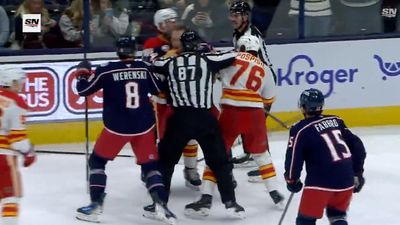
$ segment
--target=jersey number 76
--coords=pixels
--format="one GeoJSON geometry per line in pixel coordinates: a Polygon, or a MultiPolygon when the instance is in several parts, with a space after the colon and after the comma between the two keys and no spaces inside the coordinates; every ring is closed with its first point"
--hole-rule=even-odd
{"type": "MultiPolygon", "coordinates": [[[[252,65],[252,66],[249,73],[248,72],[248,77],[246,83],[246,88],[253,91],[257,92],[260,88],[262,84],[263,77],[265,76],[265,72],[263,68],[259,66],[255,65],[252,65]]],[[[250,62],[237,59],[236,59],[233,65],[234,66],[239,66],[239,70],[235,73],[231,80],[230,85],[235,85],[241,76],[243,76],[248,69],[250,62]]]]}

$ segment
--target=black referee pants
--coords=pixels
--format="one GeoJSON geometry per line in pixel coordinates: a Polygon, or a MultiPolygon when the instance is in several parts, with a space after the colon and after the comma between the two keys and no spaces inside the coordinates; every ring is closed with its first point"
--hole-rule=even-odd
{"type": "Polygon", "coordinates": [[[161,168],[167,191],[170,191],[171,180],[175,165],[179,160],[183,150],[189,140],[194,139],[199,143],[202,149],[206,163],[214,173],[217,179],[217,184],[221,197],[223,203],[230,201],[235,201],[235,196],[232,175],[232,165],[229,161],[224,142],[219,128],[217,119],[211,114],[209,110],[185,108],[186,109],[175,109],[173,115],[168,119],[165,133],[158,146],[161,168]]]}

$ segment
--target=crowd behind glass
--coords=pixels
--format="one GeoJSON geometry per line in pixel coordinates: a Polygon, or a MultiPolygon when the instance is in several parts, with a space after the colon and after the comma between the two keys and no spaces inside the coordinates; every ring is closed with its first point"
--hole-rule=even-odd
{"type": "MultiPolygon", "coordinates": [[[[282,40],[290,40],[314,38],[359,36],[378,35],[391,33],[395,34],[400,32],[400,0],[305,0],[304,12],[299,13],[299,0],[248,0],[252,6],[251,21],[264,34],[267,41],[282,40]],[[299,14],[301,19],[299,24],[299,14]]],[[[112,48],[116,39],[122,35],[131,35],[137,37],[138,43],[142,43],[149,37],[157,35],[157,30],[153,23],[153,15],[158,9],[167,7],[172,8],[177,12],[179,23],[196,30],[204,39],[217,45],[231,42],[232,34],[232,28],[228,19],[229,13],[229,5],[234,0],[89,0],[90,13],[88,29],[90,33],[90,48],[112,48]]],[[[80,48],[84,47],[84,22],[84,0],[0,0],[0,52],[27,49],[80,48]],[[28,34],[22,32],[22,14],[41,14],[41,34],[28,34]]]]}

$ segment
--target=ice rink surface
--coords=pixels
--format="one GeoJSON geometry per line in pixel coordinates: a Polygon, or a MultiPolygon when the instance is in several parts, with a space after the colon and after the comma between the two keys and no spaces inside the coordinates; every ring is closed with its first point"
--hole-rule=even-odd
{"type": "MultiPolygon", "coordinates": [[[[66,225],[89,224],[75,219],[75,209],[89,203],[89,197],[86,190],[85,169],[85,157],[81,155],[39,154],[37,163],[30,168],[21,168],[24,190],[24,197],[21,202],[20,225],[66,225]]],[[[400,127],[392,126],[390,127],[376,127],[351,129],[363,140],[367,150],[367,158],[365,168],[366,185],[361,193],[354,195],[351,207],[348,213],[348,220],[350,225],[394,225],[399,224],[400,200],[400,147],[400,127]]],[[[195,192],[185,187],[182,173],[183,165],[176,166],[172,184],[172,191],[169,206],[178,216],[178,224],[187,225],[195,225],[199,224],[216,225],[228,223],[232,225],[277,225],[282,212],[275,208],[263,185],[248,183],[246,173],[249,169],[235,169],[234,174],[238,182],[236,193],[238,203],[245,207],[247,219],[241,220],[229,218],[217,194],[215,195],[210,216],[202,220],[194,220],[183,215],[184,205],[198,199],[200,192],[195,192]]],[[[108,183],[102,223],[111,225],[162,224],[142,217],[142,206],[150,203],[150,199],[143,184],[140,180],[140,168],[135,163],[135,158],[119,157],[107,166],[108,183]]],[[[280,188],[288,198],[289,193],[286,189],[283,177],[283,166],[287,140],[287,132],[270,133],[270,145],[279,180],[280,188]]],[[[290,206],[283,224],[295,224],[295,219],[299,202],[300,194],[296,194],[290,206]]],[[[69,150],[78,150],[84,152],[84,144],[77,145],[65,145],[37,146],[38,149],[69,150]]],[[[240,153],[241,147],[235,147],[234,156],[240,153]]],[[[328,224],[327,220],[323,219],[316,224],[328,224]]],[[[201,173],[204,164],[200,163],[199,168],[201,173]]]]}

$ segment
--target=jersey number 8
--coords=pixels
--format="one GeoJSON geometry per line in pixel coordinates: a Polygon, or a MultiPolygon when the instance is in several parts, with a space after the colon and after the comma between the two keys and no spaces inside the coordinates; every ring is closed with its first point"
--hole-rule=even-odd
{"type": "Polygon", "coordinates": [[[132,109],[140,108],[139,107],[140,103],[139,98],[138,84],[135,82],[129,82],[125,84],[126,100],[126,107],[132,109]]]}

